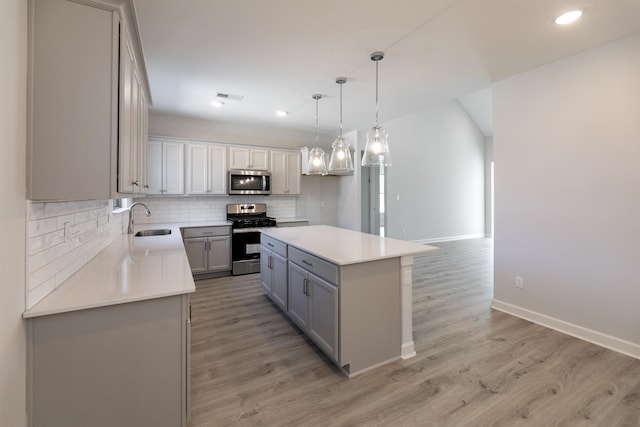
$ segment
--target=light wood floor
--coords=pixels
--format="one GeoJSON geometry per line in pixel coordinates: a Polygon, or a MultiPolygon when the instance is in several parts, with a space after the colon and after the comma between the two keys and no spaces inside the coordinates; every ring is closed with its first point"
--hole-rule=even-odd
{"type": "Polygon", "coordinates": [[[417,357],[386,365],[349,380],[262,294],[258,274],[199,281],[192,299],[192,407],[191,426],[469,426],[640,426],[640,361],[490,309],[492,294],[492,241],[488,238],[436,244],[442,250],[416,258],[414,269],[413,322],[417,357]]]}

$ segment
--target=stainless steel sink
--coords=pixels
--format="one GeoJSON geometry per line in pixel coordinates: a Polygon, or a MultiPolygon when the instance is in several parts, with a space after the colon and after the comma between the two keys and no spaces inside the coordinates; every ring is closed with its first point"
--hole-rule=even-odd
{"type": "Polygon", "coordinates": [[[134,235],[137,237],[154,236],[158,236],[171,234],[171,229],[150,229],[146,230],[139,231],[134,235]]]}

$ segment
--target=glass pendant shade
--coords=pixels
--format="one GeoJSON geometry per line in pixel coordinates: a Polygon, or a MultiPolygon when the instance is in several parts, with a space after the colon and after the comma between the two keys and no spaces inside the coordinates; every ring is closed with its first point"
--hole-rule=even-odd
{"type": "Polygon", "coordinates": [[[353,164],[350,149],[350,145],[342,136],[342,85],[347,81],[346,77],[337,77],[336,81],[340,86],[340,118],[339,135],[332,145],[332,151],[329,163],[329,172],[345,173],[353,172],[353,164]]]}
{"type": "Polygon", "coordinates": [[[387,139],[388,134],[382,127],[374,126],[367,134],[367,139],[362,160],[362,166],[391,166],[391,159],[387,139]]]}
{"type": "Polygon", "coordinates": [[[391,166],[391,160],[388,143],[388,134],[383,128],[378,125],[378,111],[379,107],[378,90],[378,62],[384,58],[383,52],[375,52],[371,54],[370,59],[376,63],[376,107],[375,124],[367,134],[367,139],[362,159],[361,166],[365,167],[376,166],[391,166]]]}
{"type": "Polygon", "coordinates": [[[329,171],[334,172],[340,172],[345,173],[353,171],[353,165],[350,150],[350,145],[343,137],[338,137],[332,144],[333,149],[331,155],[329,165],[329,171]]]}
{"type": "Polygon", "coordinates": [[[327,171],[324,151],[320,147],[316,146],[309,151],[309,157],[308,174],[313,175],[326,175],[327,171]]]}
{"type": "Polygon", "coordinates": [[[322,98],[322,95],[318,94],[314,94],[312,97],[315,101],[316,105],[315,126],[315,138],[316,146],[311,149],[309,153],[309,160],[307,174],[310,175],[327,175],[327,169],[324,150],[321,149],[318,144],[318,100],[322,98]]]}

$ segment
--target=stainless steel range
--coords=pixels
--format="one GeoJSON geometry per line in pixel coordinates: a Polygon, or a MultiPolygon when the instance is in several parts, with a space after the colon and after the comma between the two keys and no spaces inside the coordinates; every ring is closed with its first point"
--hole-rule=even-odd
{"type": "Polygon", "coordinates": [[[276,227],[276,219],[267,216],[267,206],[263,203],[252,203],[250,204],[227,204],[227,220],[232,221],[232,274],[237,275],[255,273],[260,272],[260,228],[271,227],[276,227]]]}

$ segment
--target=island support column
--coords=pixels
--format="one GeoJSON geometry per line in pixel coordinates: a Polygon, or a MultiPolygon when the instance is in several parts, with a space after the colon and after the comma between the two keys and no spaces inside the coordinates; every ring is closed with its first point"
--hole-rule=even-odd
{"type": "Polygon", "coordinates": [[[401,266],[400,288],[401,296],[401,313],[402,317],[401,328],[402,341],[401,352],[401,359],[407,359],[416,355],[413,339],[412,332],[412,276],[413,256],[403,256],[400,258],[401,266]]]}

